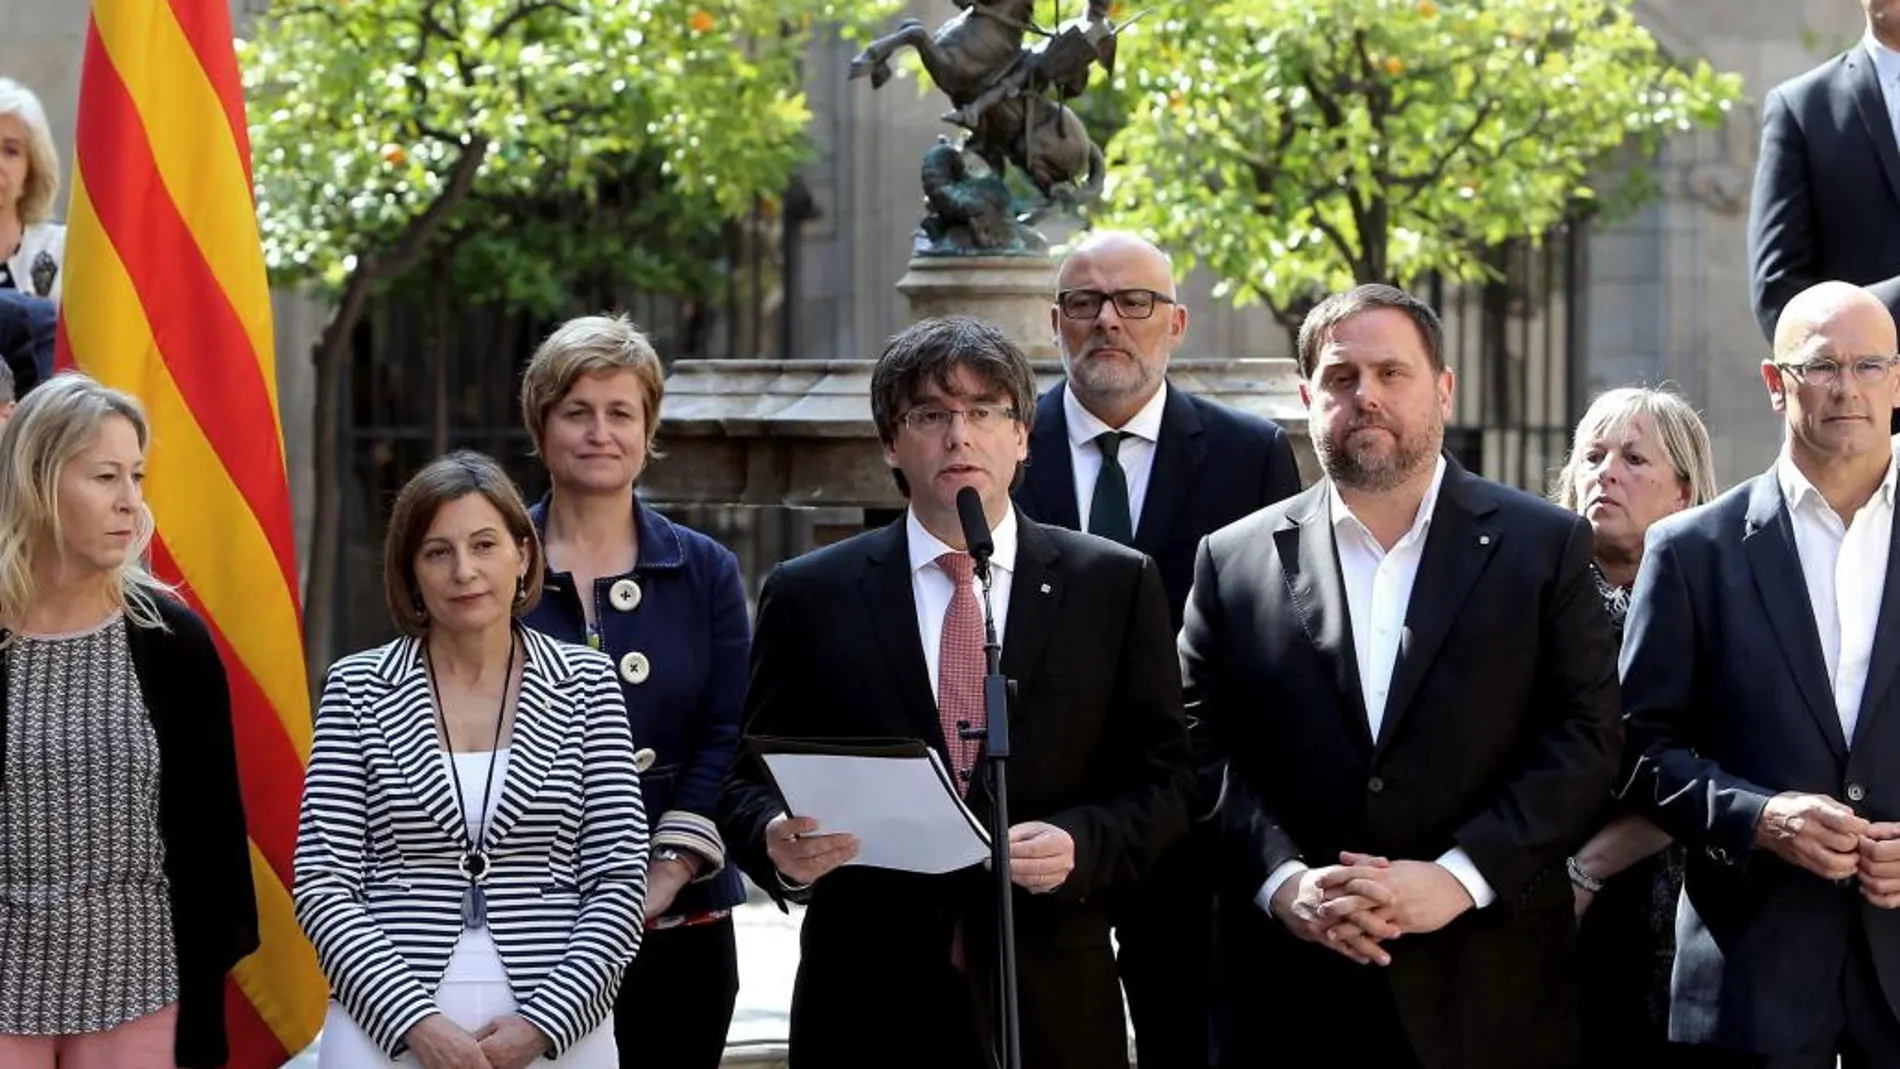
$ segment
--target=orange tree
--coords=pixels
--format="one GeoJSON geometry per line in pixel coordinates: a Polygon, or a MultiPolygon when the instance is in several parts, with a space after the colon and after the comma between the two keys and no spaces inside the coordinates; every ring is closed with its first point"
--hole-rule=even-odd
{"type": "Polygon", "coordinates": [[[1185,263],[1205,265],[1235,304],[1263,301],[1290,327],[1317,295],[1370,281],[1407,282],[1429,273],[1464,282],[1486,278],[1488,252],[1509,238],[1536,240],[1582,206],[1632,207],[1656,188],[1641,166],[1669,134],[1718,124],[1740,93],[1740,77],[1666,55],[1620,0],[1161,0],[1123,42],[1115,92],[1127,120],[1110,142],[1110,185],[1094,221],[1151,231],[1185,263]],[[1613,175],[1613,185],[1599,189],[1598,175],[1613,175]]]}

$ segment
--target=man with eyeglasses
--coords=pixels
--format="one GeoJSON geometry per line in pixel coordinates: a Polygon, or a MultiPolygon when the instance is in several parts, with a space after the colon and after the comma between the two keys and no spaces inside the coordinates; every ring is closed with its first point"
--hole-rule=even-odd
{"type": "MultiPolygon", "coordinates": [[[[910,502],[903,519],[783,564],[766,580],[759,604],[746,709],[747,734],[799,738],[919,738],[935,748],[981,821],[992,803],[979,763],[981,744],[962,733],[983,728],[982,604],[955,503],[960,490],[975,489],[994,537],[990,590],[1003,671],[1018,687],[1011,706],[1010,813],[1023,1065],[1037,1069],[1127,1069],[1127,1038],[1110,939],[1109,898],[1185,831],[1190,774],[1178,666],[1161,584],[1153,562],[1132,550],[1019,516],[1008,495],[1031,436],[1035,379],[1026,357],[997,328],[972,318],[927,319],[892,338],[871,373],[872,416],[895,480],[910,502]]],[[[790,1027],[792,1065],[822,1067],[888,1063],[914,1069],[985,1069],[995,1048],[996,914],[991,877],[981,865],[941,876],[844,867],[857,849],[851,837],[786,815],[755,760],[736,763],[721,801],[721,826],[729,849],[753,880],[782,900],[808,900],[790,1027]]]]}
{"type": "Polygon", "coordinates": [[[1627,618],[1621,673],[1627,731],[1625,797],[1689,849],[1670,1017],[1671,1040],[1699,1046],[1684,1064],[1740,1067],[1882,1069],[1900,1068],[1900,685],[1900,554],[1895,551],[1895,464],[1887,427],[1900,391],[1894,319],[1875,294],[1842,282],[1825,282],[1796,295],[1779,317],[1773,356],[1760,367],[1771,407],[1785,419],[1785,447],[1774,466],[1708,505],[1654,524],[1627,618]]]}
{"type": "MultiPolygon", "coordinates": [[[[1205,535],[1300,490],[1300,479],[1288,437],[1277,424],[1175,389],[1166,381],[1169,359],[1185,337],[1189,315],[1177,299],[1170,260],[1159,248],[1132,233],[1098,232],[1085,237],[1062,264],[1050,320],[1065,367],[1065,381],[1039,398],[1027,469],[1015,499],[1026,514],[1048,523],[1088,531],[1132,546],[1154,558],[1166,587],[1172,625],[1178,631],[1192,579],[1194,549],[1205,535]]],[[[1207,825],[1201,825],[1117,906],[1119,961],[1143,1069],[1204,1069],[1209,1063],[1213,849],[1207,825]]],[[[1218,795],[1219,765],[1203,758],[1203,788],[1195,808],[1203,813],[1218,795]]]]}

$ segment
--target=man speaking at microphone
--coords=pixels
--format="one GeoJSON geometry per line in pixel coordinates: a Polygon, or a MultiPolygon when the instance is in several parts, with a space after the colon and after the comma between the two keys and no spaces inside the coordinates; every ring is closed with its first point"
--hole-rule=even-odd
{"type": "MultiPolygon", "coordinates": [[[[1010,708],[1009,811],[1023,1069],[1098,1069],[1127,1066],[1127,1040],[1104,891],[1133,882],[1185,828],[1190,774],[1177,662],[1162,585],[1152,561],[1108,540],[1037,524],[1014,513],[1009,493],[1026,453],[1036,385],[1026,358],[999,330],[973,318],[923,320],[890,340],[871,373],[872,416],[888,463],[910,506],[901,520],[778,566],[760,594],[746,711],[748,735],[813,739],[919,738],[937,750],[980,820],[991,808],[979,741],[965,735],[985,726],[983,594],[957,513],[959,491],[974,489],[991,530],[990,591],[1003,674],[1019,688],[1010,708]]],[[[856,844],[849,834],[789,816],[750,756],[736,763],[722,798],[721,825],[729,850],[753,880],[782,900],[808,901],[791,1013],[790,1062],[794,1069],[875,1063],[950,1069],[989,1067],[997,1044],[997,914],[993,881],[980,865],[938,877],[851,866],[856,844]]]]}

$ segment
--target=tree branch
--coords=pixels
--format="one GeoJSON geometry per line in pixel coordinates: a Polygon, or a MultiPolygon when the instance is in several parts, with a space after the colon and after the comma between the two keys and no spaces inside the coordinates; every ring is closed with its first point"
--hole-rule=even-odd
{"type": "Polygon", "coordinates": [[[477,137],[468,142],[455,162],[443,191],[426,210],[409,223],[387,253],[380,255],[369,253],[362,256],[349,282],[349,289],[357,288],[359,277],[366,291],[373,282],[412,270],[427,251],[430,242],[445,223],[450,215],[469,195],[489,147],[487,138],[477,137]]]}
{"type": "Polygon", "coordinates": [[[1494,159],[1502,158],[1518,145],[1540,133],[1546,121],[1550,116],[1549,104],[1540,104],[1536,117],[1522,131],[1502,141],[1491,155],[1494,159]]]}
{"type": "MultiPolygon", "coordinates": [[[[1338,101],[1318,85],[1311,70],[1301,72],[1301,80],[1313,97],[1315,105],[1330,128],[1337,130],[1344,126],[1344,117],[1338,101]]],[[[1356,276],[1364,274],[1362,257],[1354,252],[1342,233],[1315,213],[1315,223],[1342,255],[1356,276]]],[[[1348,205],[1363,238],[1365,234],[1365,208],[1353,186],[1349,183],[1343,188],[1348,205]]]]}
{"type": "Polygon", "coordinates": [[[1347,262],[1348,266],[1353,269],[1357,281],[1375,281],[1356,277],[1361,274],[1359,258],[1343,234],[1321,216],[1316,206],[1313,212],[1313,224],[1327,237],[1329,241],[1347,262]]]}
{"type": "Polygon", "coordinates": [[[1337,128],[1344,124],[1343,114],[1336,100],[1319,86],[1311,70],[1301,71],[1301,81],[1313,98],[1314,104],[1330,127],[1337,128]]]}
{"type": "Polygon", "coordinates": [[[458,146],[462,141],[461,135],[412,118],[411,123],[419,134],[444,143],[458,146]]]}
{"type": "Polygon", "coordinates": [[[536,2],[526,3],[512,11],[493,27],[490,33],[491,42],[499,40],[518,23],[539,13],[546,11],[558,11],[578,19],[581,14],[573,8],[556,0],[536,0],[536,2]]]}
{"type": "Polygon", "coordinates": [[[1454,139],[1450,147],[1442,154],[1425,174],[1408,177],[1395,177],[1392,182],[1394,186],[1412,191],[1414,197],[1434,185],[1441,179],[1452,160],[1471,145],[1477,132],[1495,111],[1497,102],[1494,98],[1484,102],[1473,121],[1454,139]]]}

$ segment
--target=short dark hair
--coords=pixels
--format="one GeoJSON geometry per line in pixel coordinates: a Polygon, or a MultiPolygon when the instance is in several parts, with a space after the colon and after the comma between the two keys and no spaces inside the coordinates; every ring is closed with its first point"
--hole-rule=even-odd
{"type": "Polygon", "coordinates": [[[544,569],[540,541],[518,488],[496,461],[473,450],[457,450],[429,463],[408,480],[396,498],[386,532],[384,561],[386,602],[393,622],[403,634],[418,637],[427,632],[427,622],[415,610],[420,597],[413,563],[430,525],[443,505],[471,494],[481,494],[502,516],[510,537],[526,544],[527,567],[521,596],[511,606],[517,617],[533,609],[541,593],[544,569]]]}
{"type": "Polygon", "coordinates": [[[1438,315],[1428,304],[1402,289],[1387,284],[1363,284],[1343,293],[1330,296],[1313,308],[1302,321],[1297,340],[1297,360],[1301,379],[1310,379],[1317,366],[1320,349],[1330,341],[1335,327],[1357,315],[1381,309],[1397,309],[1412,320],[1423,340],[1433,372],[1443,372],[1446,367],[1443,350],[1443,327],[1438,315]]]}
{"type": "MultiPolygon", "coordinates": [[[[1026,432],[1033,424],[1036,396],[1035,375],[1025,354],[998,327],[975,317],[956,315],[923,319],[890,338],[873,368],[870,389],[873,420],[881,443],[888,446],[896,439],[901,417],[916,403],[921,385],[928,380],[946,394],[954,393],[951,375],[959,365],[970,370],[986,388],[1004,394],[1026,432]]],[[[911,491],[901,469],[891,468],[898,489],[908,498],[911,491]]]]}

